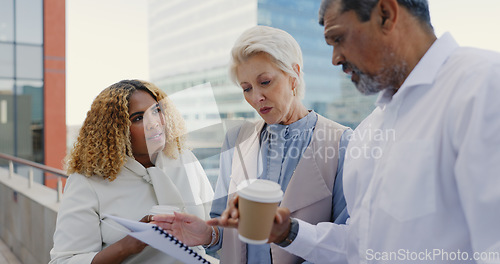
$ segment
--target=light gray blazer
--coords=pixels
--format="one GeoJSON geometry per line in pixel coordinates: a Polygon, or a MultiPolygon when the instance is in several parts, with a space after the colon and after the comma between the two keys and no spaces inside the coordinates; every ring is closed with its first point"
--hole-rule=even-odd
{"type": "MultiPolygon", "coordinates": [[[[342,134],[348,128],[318,115],[318,120],[310,143],[304,152],[294,172],[286,190],[280,206],[290,208],[291,216],[313,224],[332,221],[332,206],[333,186],[335,181],[338,162],[339,144],[342,134]]],[[[247,123],[243,125],[237,138],[233,158],[231,181],[229,187],[229,202],[236,191],[236,186],[246,178],[242,168],[246,169],[249,178],[257,178],[257,159],[260,146],[260,133],[264,125],[264,121],[259,121],[255,123],[247,123]],[[241,165],[244,160],[245,167],[241,165]]],[[[246,246],[238,238],[237,229],[224,228],[221,258],[221,264],[246,263],[246,246]]],[[[271,247],[273,264],[302,263],[304,260],[285,251],[272,243],[271,247]]]]}

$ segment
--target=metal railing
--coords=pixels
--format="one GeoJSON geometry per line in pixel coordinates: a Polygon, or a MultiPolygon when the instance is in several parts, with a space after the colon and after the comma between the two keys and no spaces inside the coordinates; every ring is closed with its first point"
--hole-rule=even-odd
{"type": "Polygon", "coordinates": [[[34,168],[53,174],[57,175],[57,202],[60,202],[62,197],[62,182],[61,177],[68,178],[67,174],[62,170],[54,168],[27,160],[12,156],[6,154],[0,153],[0,158],[5,159],[9,161],[9,179],[11,179],[14,173],[14,163],[22,164],[29,166],[28,181],[28,188],[31,188],[33,184],[33,177],[34,173],[33,168],[34,168]]]}

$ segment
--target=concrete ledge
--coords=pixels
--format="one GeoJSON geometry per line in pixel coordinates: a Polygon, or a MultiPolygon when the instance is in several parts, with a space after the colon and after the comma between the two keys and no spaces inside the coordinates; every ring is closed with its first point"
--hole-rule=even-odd
{"type": "Polygon", "coordinates": [[[57,192],[47,187],[37,183],[33,183],[32,187],[28,189],[28,182],[27,178],[14,174],[9,180],[8,170],[0,168],[0,237],[22,263],[27,264],[49,263],[50,259],[49,252],[53,245],[53,241],[52,237],[54,233],[58,208],[57,197],[57,192]]]}
{"type": "Polygon", "coordinates": [[[4,242],[0,240],[0,263],[11,264],[22,264],[7,246],[4,242]]]}

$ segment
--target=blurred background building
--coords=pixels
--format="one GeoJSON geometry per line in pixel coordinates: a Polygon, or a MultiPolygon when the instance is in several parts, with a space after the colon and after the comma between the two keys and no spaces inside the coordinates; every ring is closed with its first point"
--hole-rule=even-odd
{"type": "Polygon", "coordinates": [[[304,104],[309,108],[326,117],[353,128],[373,110],[375,97],[361,95],[340,68],[331,66],[332,48],[326,45],[323,36],[323,27],[318,24],[318,11],[321,0],[249,0],[245,1],[225,0],[170,0],[149,0],[149,49],[150,79],[169,94],[176,95],[178,107],[188,104],[194,115],[184,114],[189,128],[208,120],[222,119],[220,126],[214,125],[190,132],[191,145],[213,183],[218,175],[218,155],[226,130],[237,122],[233,121],[240,119],[253,120],[261,117],[245,102],[241,89],[231,82],[228,75],[228,66],[230,50],[236,39],[244,30],[256,25],[267,25],[285,30],[295,38],[301,47],[303,52],[306,89],[304,104]],[[191,87],[209,82],[219,111],[216,115],[205,111],[206,101],[195,94],[179,92],[191,87]]]}
{"type": "MultiPolygon", "coordinates": [[[[62,168],[62,160],[66,153],[65,87],[65,0],[0,0],[0,153],[4,153],[57,168],[62,168]]],[[[50,186],[55,186],[55,178],[46,177],[41,173],[35,173],[35,180],[50,186]]],[[[21,166],[16,170],[23,170],[21,166]]]]}

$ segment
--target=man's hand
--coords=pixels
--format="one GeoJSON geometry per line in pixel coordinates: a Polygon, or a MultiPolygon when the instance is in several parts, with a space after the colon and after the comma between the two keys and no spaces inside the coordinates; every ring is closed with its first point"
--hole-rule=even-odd
{"type": "Polygon", "coordinates": [[[283,241],[288,235],[290,231],[291,223],[290,215],[290,211],[288,208],[280,207],[279,207],[276,212],[274,222],[268,242],[271,243],[279,243],[283,241]]]}
{"type": "MultiPolygon", "coordinates": [[[[271,243],[278,243],[284,240],[288,236],[290,229],[290,212],[288,208],[281,208],[281,207],[277,209],[275,217],[274,222],[268,242],[271,243]]],[[[225,211],[221,214],[220,218],[209,219],[206,223],[209,225],[216,226],[220,226],[226,228],[238,228],[239,213],[238,208],[238,196],[237,196],[227,204],[228,206],[225,211]]]]}

